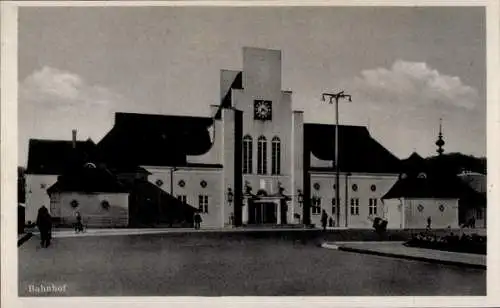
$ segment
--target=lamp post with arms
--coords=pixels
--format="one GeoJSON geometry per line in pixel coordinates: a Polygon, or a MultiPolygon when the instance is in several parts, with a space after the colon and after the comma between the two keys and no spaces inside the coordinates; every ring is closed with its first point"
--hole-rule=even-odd
{"type": "MultiPolygon", "coordinates": [[[[335,154],[334,162],[335,166],[335,195],[337,207],[337,221],[340,222],[340,207],[339,200],[340,202],[339,183],[339,174],[338,151],[339,140],[338,135],[339,115],[339,111],[338,104],[340,99],[348,99],[349,102],[352,102],[351,95],[346,94],[342,91],[337,93],[322,93],[322,101],[331,104],[335,104],[335,118],[336,122],[335,127],[335,146],[334,150],[335,154]]],[[[344,214],[346,215],[345,226],[348,227],[347,212],[344,214]]]]}

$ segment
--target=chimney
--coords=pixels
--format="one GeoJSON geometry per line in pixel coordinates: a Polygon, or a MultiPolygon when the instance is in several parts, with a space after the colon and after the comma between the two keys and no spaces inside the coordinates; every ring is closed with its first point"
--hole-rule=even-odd
{"type": "Polygon", "coordinates": [[[72,131],[72,145],[73,149],[76,149],[77,132],[77,131],[78,130],[74,129],[72,131]]]}

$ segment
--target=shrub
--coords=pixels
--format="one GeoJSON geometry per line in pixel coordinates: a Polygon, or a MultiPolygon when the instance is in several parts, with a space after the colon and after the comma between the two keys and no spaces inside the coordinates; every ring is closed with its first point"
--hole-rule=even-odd
{"type": "Polygon", "coordinates": [[[482,254],[486,254],[486,237],[475,234],[471,235],[463,234],[461,237],[451,232],[447,235],[439,237],[428,232],[424,233],[423,232],[414,236],[408,241],[407,241],[404,246],[424,248],[448,251],[459,252],[482,254]]]}

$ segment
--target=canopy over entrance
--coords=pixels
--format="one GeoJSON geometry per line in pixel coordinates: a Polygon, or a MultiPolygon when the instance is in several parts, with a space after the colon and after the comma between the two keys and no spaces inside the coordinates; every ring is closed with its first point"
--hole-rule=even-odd
{"type": "Polygon", "coordinates": [[[288,223],[288,206],[287,201],[291,201],[291,198],[283,193],[284,189],[280,188],[278,192],[273,194],[268,194],[266,190],[261,189],[256,194],[252,194],[251,190],[247,190],[244,195],[245,203],[247,206],[243,210],[243,224],[254,224],[258,225],[265,224],[275,225],[286,224],[288,223]]]}

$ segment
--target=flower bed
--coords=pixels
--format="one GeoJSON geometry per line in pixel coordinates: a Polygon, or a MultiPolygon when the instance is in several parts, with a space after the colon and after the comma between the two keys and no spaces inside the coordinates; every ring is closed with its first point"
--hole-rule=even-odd
{"type": "Polygon", "coordinates": [[[446,251],[479,254],[486,254],[486,236],[482,236],[475,234],[470,235],[464,234],[460,236],[453,233],[441,237],[433,235],[429,233],[420,233],[409,240],[403,245],[410,247],[433,249],[446,251]]]}

